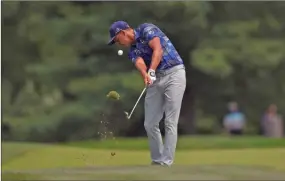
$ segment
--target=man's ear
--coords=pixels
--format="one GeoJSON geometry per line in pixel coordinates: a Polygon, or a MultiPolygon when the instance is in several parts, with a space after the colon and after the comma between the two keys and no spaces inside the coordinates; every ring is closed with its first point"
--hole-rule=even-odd
{"type": "Polygon", "coordinates": [[[126,34],[126,30],[122,30],[122,33],[125,37],[126,34]]]}

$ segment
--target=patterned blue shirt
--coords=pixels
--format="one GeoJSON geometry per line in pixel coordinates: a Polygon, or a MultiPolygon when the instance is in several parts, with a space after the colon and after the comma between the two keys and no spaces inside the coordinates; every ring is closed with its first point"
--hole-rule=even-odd
{"type": "Polygon", "coordinates": [[[150,40],[151,40],[155,37],[159,37],[163,51],[162,59],[160,63],[157,68],[157,70],[164,70],[168,69],[177,65],[183,64],[183,62],[180,56],[175,48],[167,36],[156,26],[152,24],[146,23],[140,25],[134,30],[135,34],[136,43],[131,46],[130,50],[128,55],[130,60],[134,63],[135,63],[138,57],[144,58],[143,59],[147,67],[149,68],[152,59],[152,55],[153,51],[148,44],[150,40]]]}

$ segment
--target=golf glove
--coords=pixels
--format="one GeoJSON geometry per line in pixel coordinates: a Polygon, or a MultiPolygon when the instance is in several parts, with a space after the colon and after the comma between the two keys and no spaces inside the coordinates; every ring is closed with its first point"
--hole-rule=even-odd
{"type": "Polygon", "coordinates": [[[151,69],[149,69],[148,74],[149,75],[152,82],[153,83],[156,79],[155,70],[151,69]]]}

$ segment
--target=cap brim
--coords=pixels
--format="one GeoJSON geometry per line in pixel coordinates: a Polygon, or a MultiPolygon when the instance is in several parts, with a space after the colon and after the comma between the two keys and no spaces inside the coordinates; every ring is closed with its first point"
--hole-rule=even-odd
{"type": "Polygon", "coordinates": [[[112,45],[116,42],[114,40],[115,38],[114,36],[108,43],[108,45],[112,45]]]}

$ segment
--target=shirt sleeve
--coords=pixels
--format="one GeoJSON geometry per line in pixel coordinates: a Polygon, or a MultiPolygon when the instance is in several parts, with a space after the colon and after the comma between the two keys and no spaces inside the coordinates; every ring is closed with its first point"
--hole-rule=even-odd
{"type": "Polygon", "coordinates": [[[135,63],[138,57],[141,57],[140,51],[139,50],[135,48],[136,49],[131,49],[128,55],[129,59],[134,63],[135,63]]]}
{"type": "Polygon", "coordinates": [[[143,31],[142,35],[143,39],[147,41],[148,42],[154,38],[155,37],[159,37],[159,32],[157,28],[155,27],[146,27],[143,31]]]}

